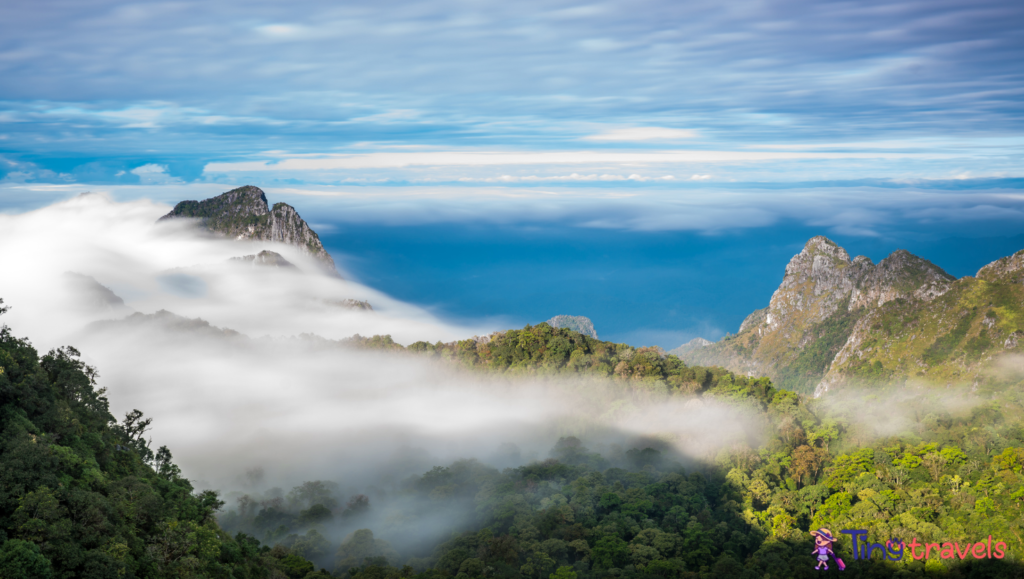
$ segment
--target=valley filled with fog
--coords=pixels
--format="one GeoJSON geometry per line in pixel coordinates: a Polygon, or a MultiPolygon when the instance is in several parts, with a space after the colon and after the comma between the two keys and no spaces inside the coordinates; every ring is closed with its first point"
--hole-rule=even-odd
{"type": "Polygon", "coordinates": [[[71,344],[94,369],[116,418],[138,408],[153,422],[145,435],[153,448],[168,446],[183,474],[198,488],[219,491],[231,516],[253,504],[310,508],[290,491],[312,483],[330,491],[318,500],[340,506],[354,497],[366,496],[371,507],[357,517],[317,526],[335,543],[358,528],[369,528],[399,546],[429,545],[460,528],[472,511],[471,506],[434,508],[399,525],[398,513],[418,512],[405,491],[431,469],[456,463],[501,470],[557,458],[556,444],[584,444],[574,450],[603,456],[607,465],[634,466],[626,452],[651,449],[686,464],[698,465],[729,445],[759,445],[763,423],[743,408],[690,398],[640,395],[606,378],[575,376],[507,376],[475,372],[429,356],[366,349],[345,341],[353,336],[390,335],[398,343],[462,341],[505,328],[452,325],[362,285],[323,273],[294,246],[219,238],[184,220],[156,223],[169,208],[149,201],[116,202],[102,195],[85,195],[38,210],[0,217],[0,246],[11,249],[0,285],[0,295],[11,308],[3,321],[42,351],[71,344]],[[298,267],[270,267],[232,259],[266,250],[276,251],[298,267]],[[347,307],[346,303],[369,301],[373,310],[347,307]]]}

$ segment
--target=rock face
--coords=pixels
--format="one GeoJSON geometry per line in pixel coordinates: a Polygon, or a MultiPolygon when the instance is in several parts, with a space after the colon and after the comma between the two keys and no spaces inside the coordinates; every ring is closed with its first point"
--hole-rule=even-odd
{"type": "Polygon", "coordinates": [[[802,251],[788,263],[783,281],[772,297],[763,322],[754,324],[750,317],[745,329],[756,328],[763,334],[781,330],[793,334],[808,324],[821,323],[842,308],[851,311],[861,307],[877,307],[896,299],[918,298],[928,301],[945,293],[955,278],[933,264],[904,250],[898,250],[875,266],[866,256],[859,256],[851,261],[847,252],[826,237],[818,236],[809,240],[802,251]]]}
{"type": "Polygon", "coordinates": [[[975,277],[980,280],[984,280],[988,282],[999,282],[1019,284],[1024,283],[1024,249],[1010,256],[999,259],[981,268],[977,273],[975,277]]]}
{"type": "Polygon", "coordinates": [[[598,336],[592,322],[589,318],[582,316],[558,315],[545,322],[549,325],[556,328],[565,328],[593,338],[598,340],[598,336]]]}
{"type": "Polygon", "coordinates": [[[230,258],[232,262],[237,262],[249,264],[255,267],[272,267],[297,270],[296,266],[277,253],[272,251],[265,250],[255,255],[248,255],[234,258],[230,258]]]}
{"type": "MultiPolygon", "coordinates": [[[[890,301],[902,298],[913,298],[929,301],[946,293],[955,279],[935,265],[904,250],[898,250],[872,268],[867,268],[851,294],[850,309],[865,306],[881,306],[890,301]]],[[[869,265],[870,260],[863,258],[869,265]]]]}
{"type": "MultiPolygon", "coordinates": [[[[924,352],[962,316],[939,316],[927,331],[914,333],[911,317],[942,307],[959,299],[947,295],[964,284],[935,265],[904,250],[897,250],[876,265],[864,255],[854,258],[828,238],[814,236],[788,264],[783,281],[771,297],[768,307],[754,312],[744,320],[738,333],[710,346],[686,349],[678,355],[689,363],[724,366],[736,372],[767,375],[782,387],[820,395],[853,376],[884,377],[917,375],[925,359],[936,360],[924,352]],[[878,355],[878,344],[906,338],[900,347],[891,346],[885,355],[878,355]],[[903,355],[895,361],[887,357],[898,351],[903,355]],[[890,367],[876,365],[881,356],[890,367]],[[896,316],[905,321],[903,325],[892,323],[896,316]]],[[[978,276],[1001,280],[1024,278],[1024,251],[984,267],[978,276]]],[[[996,332],[997,317],[987,317],[989,332],[996,332]]]]}
{"type": "Polygon", "coordinates": [[[159,219],[191,218],[200,220],[201,226],[208,230],[241,240],[254,240],[284,243],[298,247],[306,254],[318,260],[326,272],[337,275],[337,270],[333,260],[324,248],[318,236],[298,214],[294,208],[284,203],[277,203],[271,208],[262,190],[253,186],[244,186],[203,201],[183,201],[177,204],[172,211],[159,219]]]}

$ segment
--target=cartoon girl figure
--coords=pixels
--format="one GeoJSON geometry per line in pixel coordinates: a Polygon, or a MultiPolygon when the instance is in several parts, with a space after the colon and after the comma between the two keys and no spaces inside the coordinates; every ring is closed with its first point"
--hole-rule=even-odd
{"type": "Polygon", "coordinates": [[[813,552],[817,557],[818,562],[816,569],[821,570],[822,568],[827,570],[828,566],[827,562],[830,555],[835,559],[840,569],[843,570],[844,566],[841,561],[836,557],[832,547],[835,542],[835,540],[829,529],[825,528],[821,528],[810,533],[815,537],[815,548],[813,552]]]}

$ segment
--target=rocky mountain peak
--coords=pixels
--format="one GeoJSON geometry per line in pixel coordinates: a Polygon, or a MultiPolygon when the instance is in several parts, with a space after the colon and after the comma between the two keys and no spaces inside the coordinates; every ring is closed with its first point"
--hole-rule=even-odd
{"type": "Polygon", "coordinates": [[[978,279],[990,282],[1024,283],[1024,249],[1010,256],[1005,257],[988,264],[980,269],[975,276],[978,279]]]}
{"type": "Polygon", "coordinates": [[[263,191],[257,187],[248,185],[234,189],[215,197],[201,201],[188,200],[178,203],[171,212],[160,218],[160,221],[177,218],[191,218],[199,220],[200,226],[210,231],[241,240],[254,240],[284,243],[297,247],[304,253],[318,260],[327,272],[337,276],[337,270],[333,260],[324,248],[318,236],[289,204],[277,203],[271,209],[263,191]]]}
{"type": "Polygon", "coordinates": [[[769,330],[775,330],[792,322],[804,323],[808,321],[819,322],[833,313],[854,287],[854,281],[847,275],[851,262],[847,252],[825,236],[817,236],[807,242],[801,252],[794,256],[787,265],[784,279],[772,297],[764,318],[769,330]]]}
{"type": "MultiPolygon", "coordinates": [[[[848,310],[870,305],[879,306],[891,300],[915,298],[928,301],[944,294],[955,279],[936,265],[905,250],[897,250],[876,265],[867,257],[859,256],[851,261],[847,251],[824,236],[817,236],[807,242],[801,252],[793,257],[786,268],[786,274],[764,314],[756,312],[745,320],[741,331],[764,321],[770,331],[782,327],[784,320],[796,318],[797,324],[817,323],[832,315],[848,297],[848,310]]],[[[1024,255],[1021,259],[1024,270],[1024,255]]]]}
{"type": "Polygon", "coordinates": [[[268,202],[263,191],[256,186],[245,186],[228,191],[218,196],[202,201],[190,200],[179,202],[170,213],[160,218],[160,221],[180,217],[195,218],[202,219],[209,229],[219,229],[226,225],[228,221],[265,216],[270,212],[268,202]]]}
{"type": "MultiPolygon", "coordinates": [[[[895,309],[928,309],[927,304],[952,291],[958,281],[936,265],[905,250],[898,250],[876,264],[863,255],[851,260],[847,251],[826,237],[818,236],[809,240],[787,265],[784,278],[766,308],[754,311],[743,322],[737,335],[714,344],[701,347],[683,346],[676,351],[688,363],[723,366],[737,372],[768,375],[782,384],[807,390],[821,377],[818,390],[823,391],[842,377],[854,359],[861,360],[867,338],[888,325],[879,322],[879,315],[889,302],[901,299],[907,301],[895,309]]],[[[1024,251],[1016,256],[988,266],[987,275],[1004,275],[996,272],[1015,271],[1017,277],[1024,278],[1024,251]]]]}
{"type": "Polygon", "coordinates": [[[587,317],[583,316],[557,315],[545,322],[552,327],[570,329],[598,340],[598,336],[591,320],[587,317]]]}
{"type": "Polygon", "coordinates": [[[895,299],[907,299],[911,297],[927,301],[946,293],[955,278],[929,261],[912,254],[906,250],[900,249],[895,251],[872,268],[859,280],[851,296],[850,308],[872,305],[879,306],[895,299]]]}
{"type": "Polygon", "coordinates": [[[831,289],[837,279],[842,276],[837,274],[850,265],[850,259],[848,253],[828,238],[821,236],[816,236],[807,242],[801,252],[793,257],[786,268],[786,279],[783,284],[789,281],[789,285],[797,285],[812,281],[816,284],[816,296],[831,289]],[[821,283],[823,287],[817,287],[821,283]]]}
{"type": "Polygon", "coordinates": [[[849,257],[845,250],[833,241],[824,236],[814,236],[805,243],[804,250],[812,255],[823,254],[821,255],[837,256],[841,255],[845,261],[849,261],[849,257]]]}
{"type": "Polygon", "coordinates": [[[251,265],[255,267],[273,267],[297,270],[296,266],[277,253],[272,251],[264,250],[257,254],[231,258],[231,262],[238,262],[251,265]]]}

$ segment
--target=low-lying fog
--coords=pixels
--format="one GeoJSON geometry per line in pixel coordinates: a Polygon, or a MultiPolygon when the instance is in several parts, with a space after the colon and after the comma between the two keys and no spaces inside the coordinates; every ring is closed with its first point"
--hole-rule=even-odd
{"type": "Polygon", "coordinates": [[[152,447],[169,446],[177,463],[198,488],[218,488],[234,510],[243,492],[266,501],[308,481],[332,481],[339,501],[368,489],[395,489],[407,478],[460,459],[475,459],[500,469],[545,459],[561,436],[579,436],[589,448],[600,451],[655,445],[683,460],[710,458],[720,448],[758,436],[756,426],[736,408],[669,399],[647,404],[623,396],[622,390],[596,380],[523,380],[475,373],[417,355],[351,349],[307,334],[333,340],[358,335],[390,334],[399,343],[462,339],[503,329],[490,323],[458,327],[357,283],[317,274],[315,265],[290,246],[223,239],[201,233],[185,221],[155,223],[171,207],[147,201],[119,203],[99,195],[88,195],[28,213],[0,216],[1,296],[12,309],[3,320],[19,336],[27,336],[41,352],[65,344],[74,345],[100,373],[99,386],[107,388],[112,412],[118,417],[137,407],[152,419],[152,447]],[[230,258],[254,254],[265,249],[276,251],[303,270],[298,272],[231,262],[230,258]],[[338,306],[344,299],[369,300],[372,313],[338,306]],[[174,313],[120,321],[133,312],[152,315],[162,309],[174,313]],[[200,317],[214,327],[183,323],[200,317]],[[123,298],[123,305],[88,278],[123,298]]]}

